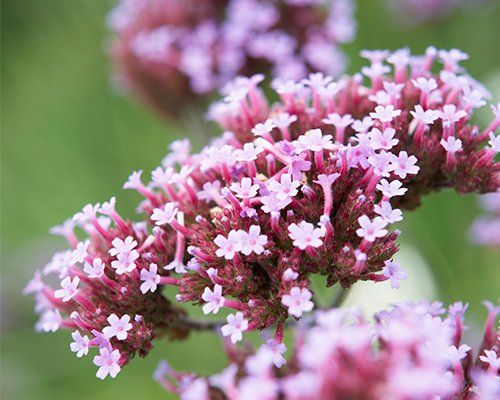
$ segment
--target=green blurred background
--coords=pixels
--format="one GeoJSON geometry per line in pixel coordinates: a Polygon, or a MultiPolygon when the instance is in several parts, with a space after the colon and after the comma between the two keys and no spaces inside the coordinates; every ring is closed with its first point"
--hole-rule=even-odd
{"type": "MultiPolygon", "coordinates": [[[[140,168],[148,171],[159,163],[169,141],[188,133],[179,125],[166,125],[143,107],[117,94],[110,82],[110,67],[104,53],[106,32],[104,20],[112,1],[90,0],[3,0],[1,17],[2,129],[1,164],[1,265],[2,269],[1,384],[2,398],[11,400],[38,399],[103,399],[140,397],[150,399],[171,398],[151,381],[151,374],[158,360],[166,356],[175,367],[204,373],[217,371],[225,364],[215,335],[196,335],[184,343],[157,343],[147,360],[136,359],[115,380],[97,381],[90,357],[79,361],[69,350],[69,333],[35,334],[32,327],[37,317],[32,313],[33,299],[21,297],[20,291],[35,269],[46,262],[54,250],[64,245],[60,239],[47,235],[48,228],[61,222],[88,202],[101,202],[118,193],[120,210],[131,215],[139,197],[121,190],[121,185],[131,171],[140,168]]],[[[481,318],[485,315],[479,302],[485,299],[496,300],[500,290],[498,275],[499,252],[473,247],[467,240],[466,229],[479,212],[474,196],[461,197],[451,191],[427,197],[421,208],[407,216],[402,228],[402,246],[415,248],[431,268],[440,288],[436,297],[448,302],[460,299],[471,303],[470,318],[481,318]]],[[[457,47],[469,53],[472,58],[465,64],[473,75],[487,83],[498,101],[500,90],[500,8],[494,0],[487,6],[458,11],[446,18],[416,27],[408,27],[395,21],[379,0],[358,1],[358,34],[355,42],[345,49],[352,60],[350,71],[357,71],[362,64],[357,55],[362,48],[396,48],[407,45],[415,52],[420,52],[428,45],[445,48],[457,47]]]]}

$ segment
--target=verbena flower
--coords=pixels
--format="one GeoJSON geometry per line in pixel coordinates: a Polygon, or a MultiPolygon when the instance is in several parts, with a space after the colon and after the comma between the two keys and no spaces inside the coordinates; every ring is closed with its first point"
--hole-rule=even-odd
{"type": "Polygon", "coordinates": [[[258,85],[259,77],[237,79],[223,101],[211,108],[210,116],[219,122],[224,133],[197,154],[190,154],[187,140],[172,143],[172,151],[152,173],[150,183],[142,183],[142,171],[133,172],[123,187],[138,191],[144,198],[138,209],[146,216],[138,223],[126,222],[115,210],[115,199],[102,205],[88,205],[70,221],[53,231],[67,237],[72,250],[56,254],[44,273],[57,273],[62,281],[57,297],[37,273],[25,292],[36,292],[37,309],[42,315],[37,328],[51,332],[62,326],[80,330],[91,338],[89,344],[121,351],[120,366],[136,353],[146,354],[155,335],[183,336],[194,325],[161,293],[165,284],[178,287],[177,301],[200,304],[205,313],[218,313],[221,308],[233,310],[221,332],[235,343],[248,331],[274,327],[278,344],[288,317],[299,318],[313,308],[314,302],[309,277],[322,274],[330,285],[339,284],[346,289],[359,280],[390,281],[394,288],[407,276],[393,261],[399,232],[390,225],[402,219],[402,210],[417,206],[422,195],[451,186],[461,193],[495,191],[499,185],[499,163],[495,163],[496,139],[494,132],[500,123],[497,107],[494,121],[483,131],[469,122],[473,109],[483,104],[481,87],[467,75],[455,73],[447,58],[443,70],[433,75],[430,71],[438,51],[429,48],[424,57],[412,57],[405,48],[391,54],[384,51],[363,52],[373,63],[362,71],[370,76],[371,86],[364,86],[362,75],[336,80],[316,72],[303,81],[277,81],[274,85],[282,101],[270,106],[258,85]],[[113,314],[131,328],[109,337],[103,329],[115,326],[108,320],[113,314]],[[461,151],[450,152],[440,144],[452,136],[462,141],[461,151]],[[79,240],[72,229],[77,222],[88,236],[79,240]],[[393,77],[389,66],[382,63],[386,60],[395,67],[393,77]]]}
{"type": "Polygon", "coordinates": [[[499,308],[488,303],[489,313],[481,346],[475,350],[461,342],[464,330],[463,315],[466,307],[461,303],[454,304],[445,312],[440,303],[404,303],[376,314],[372,322],[364,318],[359,311],[352,309],[337,309],[317,312],[307,326],[297,328],[295,344],[287,364],[282,355],[286,350],[284,345],[276,346],[275,342],[269,342],[253,352],[226,345],[230,365],[220,373],[206,378],[187,373],[175,372],[163,361],[154,378],[167,390],[178,394],[182,400],[195,398],[204,400],[227,399],[239,400],[260,399],[270,400],[382,399],[472,399],[492,399],[500,397],[500,381],[498,375],[500,364],[500,344],[495,326],[499,308]]]}
{"type": "Polygon", "coordinates": [[[121,0],[108,16],[108,23],[114,34],[110,49],[116,68],[117,80],[122,87],[137,94],[162,113],[169,115],[176,114],[189,102],[199,102],[202,94],[206,94],[220,87],[240,74],[268,73],[286,79],[303,77],[312,69],[337,76],[344,71],[346,60],[338,45],[352,40],[356,30],[355,21],[353,17],[354,5],[353,0],[323,0],[317,1],[273,0],[207,0],[202,2],[191,0],[121,0]]]}
{"type": "Polygon", "coordinates": [[[480,196],[480,203],[483,209],[489,213],[476,219],[469,230],[469,236],[475,244],[483,246],[490,246],[496,248],[500,248],[500,192],[493,193],[490,193],[480,196]]]}

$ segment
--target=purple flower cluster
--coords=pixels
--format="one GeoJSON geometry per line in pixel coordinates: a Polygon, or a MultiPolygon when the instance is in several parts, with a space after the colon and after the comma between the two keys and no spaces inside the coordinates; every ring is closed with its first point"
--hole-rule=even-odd
{"type": "Polygon", "coordinates": [[[110,14],[108,20],[115,37],[111,45],[111,55],[115,63],[118,80],[124,88],[136,93],[161,113],[168,115],[176,114],[189,102],[199,101],[200,95],[211,92],[240,74],[250,75],[255,73],[268,71],[274,76],[289,79],[297,79],[314,70],[333,75],[338,75],[345,70],[346,60],[338,45],[353,40],[356,28],[353,17],[354,7],[352,0],[213,0],[200,2],[192,0],[121,0],[110,14]]]}
{"type": "Polygon", "coordinates": [[[274,327],[277,347],[281,344],[284,326],[290,316],[297,319],[314,308],[310,279],[314,274],[326,277],[328,286],[338,283],[345,289],[360,280],[389,281],[395,289],[407,274],[391,259],[397,250],[398,231],[389,228],[402,219],[402,210],[417,206],[423,194],[451,186],[461,193],[498,190],[500,165],[493,160],[498,149],[495,131],[500,124],[499,106],[493,107],[495,118],[483,132],[469,121],[474,109],[484,105],[485,90],[459,68],[457,62],[467,57],[458,50],[438,51],[430,47],[424,56],[411,56],[407,50],[362,52],[372,63],[361,70],[371,83],[365,86],[362,74],[338,80],[316,73],[301,81],[279,80],[273,84],[282,101],[271,106],[258,85],[263,77],[239,78],[226,87],[224,100],[212,107],[209,114],[225,132],[197,154],[191,154],[188,140],[176,141],[147,184],[142,182],[142,171],[133,172],[123,188],[137,190],[144,198],[139,207],[146,217],[138,223],[127,222],[116,212],[114,198],[104,204],[89,205],[54,232],[66,236],[72,249],[56,254],[42,274],[60,276],[60,289],[53,290],[38,272],[25,290],[36,294],[40,330],[53,331],[61,327],[74,329],[72,349],[79,355],[86,354],[90,345],[100,349],[93,363],[100,366],[98,377],[113,376],[134,354],[146,355],[155,336],[182,337],[205,322],[194,323],[177,307],[180,302],[198,303],[206,314],[217,314],[222,307],[232,311],[219,331],[234,343],[241,341],[244,332],[274,327]],[[178,289],[174,307],[161,291],[168,284],[178,289]],[[438,73],[431,72],[436,57],[445,65],[438,73]],[[78,239],[74,227],[81,228],[87,237],[78,239]]]}
{"type": "Polygon", "coordinates": [[[500,248],[500,192],[496,192],[494,193],[490,193],[480,196],[480,204],[489,214],[476,219],[470,229],[469,234],[472,241],[478,245],[485,246],[490,246],[496,248],[500,248]]]}
{"type": "Polygon", "coordinates": [[[295,346],[288,363],[283,355],[286,350],[284,345],[271,340],[254,352],[235,348],[226,343],[230,365],[220,373],[207,378],[173,371],[165,361],[160,363],[153,377],[166,389],[179,395],[181,400],[213,400],[217,399],[248,400],[252,399],[269,400],[285,399],[289,400],[394,399],[398,400],[411,399],[431,400],[472,399],[492,400],[500,397],[500,350],[499,331],[495,330],[496,315],[500,312],[500,308],[486,302],[489,311],[482,343],[475,354],[471,347],[461,342],[464,329],[463,315],[468,306],[459,302],[451,305],[446,312],[441,303],[402,303],[389,310],[375,314],[373,323],[367,320],[356,309],[336,309],[316,312],[312,320],[296,329],[295,346]]]}

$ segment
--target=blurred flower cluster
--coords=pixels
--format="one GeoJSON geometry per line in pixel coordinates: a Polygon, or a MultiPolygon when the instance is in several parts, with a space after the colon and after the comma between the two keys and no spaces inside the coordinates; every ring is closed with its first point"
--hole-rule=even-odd
{"type": "Polygon", "coordinates": [[[402,304],[375,314],[373,323],[363,317],[359,311],[347,308],[316,312],[310,320],[299,325],[295,331],[295,346],[288,363],[283,355],[287,348],[271,339],[255,352],[225,344],[230,365],[219,374],[206,378],[187,373],[174,372],[164,360],[159,365],[153,377],[167,390],[178,394],[182,400],[238,399],[285,400],[386,399],[494,399],[500,397],[500,380],[497,374],[500,368],[500,344],[494,324],[499,308],[487,303],[489,313],[482,342],[476,351],[461,341],[465,327],[463,319],[467,306],[459,302],[451,305],[447,311],[438,303],[419,302],[402,304]]]}
{"type": "Polygon", "coordinates": [[[406,23],[413,25],[417,25],[431,20],[435,20],[444,17],[458,9],[476,5],[483,3],[483,0],[399,0],[385,0],[389,8],[406,23]]]}
{"type": "Polygon", "coordinates": [[[240,74],[251,75],[259,72],[286,79],[299,79],[312,70],[337,76],[344,71],[346,60],[338,45],[351,41],[355,35],[356,25],[353,17],[354,7],[352,0],[214,0],[206,1],[182,0],[121,0],[109,15],[108,22],[114,34],[110,49],[115,65],[117,82],[124,88],[135,93],[161,113],[169,116],[176,115],[190,104],[200,102],[202,95],[213,91],[240,74]]]}
{"type": "MultiPolygon", "coordinates": [[[[494,132],[500,124],[499,105],[493,107],[494,119],[485,130],[471,123],[472,111],[486,104],[487,92],[457,64],[468,56],[456,49],[446,51],[429,48],[423,56],[412,56],[406,48],[392,52],[382,50],[361,52],[371,62],[359,74],[337,80],[317,72],[300,81],[277,79],[272,84],[281,100],[271,106],[259,86],[263,75],[236,79],[224,87],[224,99],[212,106],[208,115],[219,123],[224,133],[198,153],[191,154],[188,139],[173,142],[170,151],[145,185],[141,170],[133,173],[123,187],[138,191],[144,199],[138,207],[144,216],[138,223],[126,220],[115,209],[115,198],[102,204],[89,205],[52,232],[65,236],[71,248],[58,254],[28,285],[24,292],[36,294],[36,310],[42,315],[36,329],[53,332],[61,327],[73,330],[71,349],[81,358],[93,346],[100,352],[94,359],[98,377],[114,376],[135,355],[146,356],[156,336],[183,338],[193,329],[217,329],[234,344],[243,339],[243,332],[273,328],[275,349],[281,352],[285,324],[314,309],[310,277],[324,275],[329,286],[338,283],[346,289],[358,280],[389,281],[394,289],[407,275],[392,258],[397,251],[398,231],[390,229],[391,224],[402,220],[402,211],[416,207],[424,194],[451,186],[461,193],[498,191],[500,164],[493,159],[500,149],[494,132]],[[217,314],[222,307],[231,311],[224,323],[192,320],[179,306],[183,301],[201,305],[204,314],[217,314]],[[168,299],[162,289],[168,285],[178,289],[176,299],[168,299]],[[55,291],[47,282],[53,276],[60,278],[55,291]]],[[[352,338],[360,338],[359,346],[368,345],[364,322],[359,322],[360,329],[344,339],[357,348],[352,338]]],[[[448,381],[442,380],[443,397],[457,390],[458,371],[448,381]]],[[[424,374],[427,360],[418,361],[407,376],[424,374]]],[[[428,373],[443,375],[447,368],[442,366],[428,373]]],[[[404,348],[403,354],[411,354],[410,348],[404,348]]],[[[409,330],[400,323],[403,334],[409,330]]],[[[383,384],[392,385],[386,376],[383,384]]]]}
{"type": "MultiPolygon", "coordinates": [[[[493,193],[490,193],[480,196],[480,203],[484,210],[490,213],[476,219],[470,229],[469,234],[472,241],[477,244],[483,246],[490,246],[496,248],[500,248],[500,192],[493,193]]],[[[498,138],[496,138],[496,139],[498,143],[498,138]]]]}

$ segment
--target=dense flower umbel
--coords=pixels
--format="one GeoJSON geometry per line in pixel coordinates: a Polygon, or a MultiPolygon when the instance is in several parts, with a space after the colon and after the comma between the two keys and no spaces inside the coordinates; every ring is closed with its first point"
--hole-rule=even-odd
{"type": "Polygon", "coordinates": [[[178,394],[181,399],[213,400],[217,399],[246,400],[254,399],[277,400],[393,399],[397,400],[418,399],[422,400],[441,399],[474,399],[491,400],[500,397],[500,381],[497,374],[500,368],[500,351],[499,332],[495,330],[496,316],[499,309],[488,303],[489,312],[482,344],[476,352],[462,342],[463,316],[467,306],[460,303],[453,304],[446,314],[440,303],[419,302],[403,304],[375,315],[374,322],[366,321],[357,310],[339,309],[317,312],[307,329],[297,329],[295,348],[288,364],[283,356],[286,347],[271,340],[254,353],[226,345],[231,365],[219,374],[206,378],[173,371],[166,362],[161,362],[153,377],[167,390],[178,394]]]}
{"type": "Polygon", "coordinates": [[[25,289],[24,293],[34,293],[36,298],[36,310],[41,316],[36,328],[41,331],[56,331],[61,327],[73,330],[71,348],[79,358],[88,353],[90,347],[98,347],[100,354],[93,361],[100,367],[97,376],[102,379],[109,373],[112,377],[137,353],[144,357],[152,347],[151,342],[154,337],[167,334],[172,337],[184,337],[187,332],[178,319],[184,314],[166,299],[156,285],[168,284],[173,278],[169,277],[169,271],[162,269],[156,270],[152,260],[163,265],[167,262],[167,256],[175,247],[175,237],[149,235],[145,224],[125,222],[115,209],[115,198],[101,205],[88,205],[71,220],[66,221],[62,226],[53,228],[53,233],[65,236],[73,249],[56,253],[41,273],[37,272],[25,289]],[[61,278],[60,288],[56,290],[44,282],[51,274],[61,278]],[[80,242],[74,230],[78,225],[89,237],[80,242]],[[98,212],[103,216],[97,217],[98,212]]]}
{"type": "MultiPolygon", "coordinates": [[[[187,139],[172,143],[172,151],[152,173],[151,183],[143,184],[140,171],[132,173],[123,188],[136,190],[145,198],[139,208],[146,216],[144,223],[126,224],[114,209],[114,202],[85,207],[75,218],[89,233],[88,241],[78,242],[69,223],[60,229],[68,238],[74,250],[56,256],[52,267],[61,277],[61,288],[54,293],[36,277],[27,290],[37,292],[38,309],[44,312],[38,327],[48,331],[63,325],[74,327],[83,320],[85,330],[94,335],[88,341],[105,349],[95,364],[113,363],[118,350],[123,363],[137,350],[145,354],[153,334],[171,333],[175,336],[184,334],[186,319],[161,295],[161,286],[172,285],[178,288],[177,301],[199,303],[205,313],[217,314],[222,307],[233,310],[220,332],[236,343],[245,331],[276,327],[275,342],[281,343],[284,323],[289,316],[299,318],[314,307],[309,279],[314,273],[326,276],[329,286],[339,282],[346,289],[358,280],[389,281],[394,288],[407,276],[393,260],[398,232],[387,228],[403,218],[400,208],[415,207],[424,193],[450,186],[461,192],[486,192],[498,188],[498,166],[494,161],[498,138],[494,133],[500,122],[498,107],[494,107],[495,119],[483,133],[468,122],[473,109],[483,104],[478,85],[465,75],[457,76],[457,60],[465,56],[456,50],[446,52],[429,49],[423,58],[410,57],[405,49],[392,54],[382,51],[364,53],[373,63],[362,71],[371,77],[372,87],[362,86],[361,76],[335,81],[318,73],[300,82],[282,81],[275,84],[282,101],[270,108],[258,84],[263,77],[239,78],[226,88],[226,99],[212,108],[210,114],[226,132],[198,154],[191,155],[187,139]],[[437,54],[445,64],[444,70],[433,78],[429,71],[437,54]],[[391,68],[382,64],[385,59],[396,66],[394,77],[387,76],[391,68]],[[73,320],[62,320],[61,312],[66,315],[77,310],[73,320]],[[114,223],[96,217],[97,212],[110,217],[114,223]],[[112,341],[110,349],[101,336],[112,341]]],[[[116,374],[115,368],[99,372],[116,374]]],[[[86,344],[86,339],[78,337],[78,343],[86,344]]],[[[77,344],[77,354],[85,354],[77,344]]]]}
{"type": "Polygon", "coordinates": [[[471,227],[469,234],[470,237],[473,242],[479,245],[500,248],[500,192],[498,192],[485,194],[480,197],[480,203],[482,206],[489,214],[481,217],[476,220],[471,227]]]}
{"type": "Polygon", "coordinates": [[[343,53],[338,49],[337,45],[352,40],[355,30],[352,0],[206,0],[201,2],[193,0],[121,0],[109,16],[109,24],[115,35],[111,49],[117,72],[118,81],[127,89],[135,92],[162,113],[170,115],[179,111],[189,102],[199,102],[201,96],[221,86],[239,74],[250,74],[269,71],[272,75],[287,78],[303,78],[311,69],[337,75],[343,71],[346,63],[343,53]]]}

